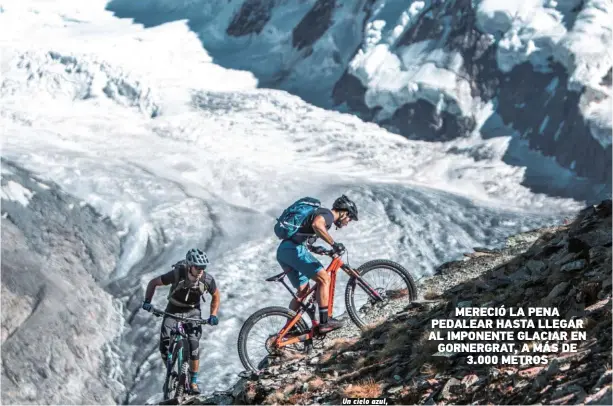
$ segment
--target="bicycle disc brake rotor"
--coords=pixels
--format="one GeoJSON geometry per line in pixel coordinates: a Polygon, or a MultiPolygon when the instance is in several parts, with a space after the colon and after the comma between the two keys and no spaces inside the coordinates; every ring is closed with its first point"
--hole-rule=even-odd
{"type": "MultiPolygon", "coordinates": [[[[387,299],[388,299],[386,290],[383,288],[377,287],[379,288],[375,288],[375,290],[384,301],[387,299]]],[[[381,302],[377,302],[375,303],[379,303],[381,302]]]]}
{"type": "Polygon", "coordinates": [[[373,288],[378,293],[382,300],[382,302],[374,298],[370,297],[368,299],[361,307],[360,305],[359,311],[364,314],[368,314],[373,311],[383,308],[388,304],[388,296],[384,288],[373,288]]]}

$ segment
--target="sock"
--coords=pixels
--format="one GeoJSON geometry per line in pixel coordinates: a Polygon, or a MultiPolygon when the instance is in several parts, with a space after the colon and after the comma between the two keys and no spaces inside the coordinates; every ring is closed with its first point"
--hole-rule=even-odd
{"type": "Polygon", "coordinates": [[[324,324],[328,322],[328,308],[327,306],[325,307],[320,307],[319,310],[319,320],[321,324],[324,324]]]}
{"type": "Polygon", "coordinates": [[[191,375],[191,383],[193,384],[197,383],[198,373],[199,372],[192,372],[191,375]]]}

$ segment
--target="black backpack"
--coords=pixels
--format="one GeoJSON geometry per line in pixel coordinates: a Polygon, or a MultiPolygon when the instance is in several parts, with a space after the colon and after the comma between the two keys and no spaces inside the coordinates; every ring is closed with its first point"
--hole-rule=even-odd
{"type": "MultiPolygon", "coordinates": [[[[173,265],[172,267],[174,275],[174,279],[167,297],[169,301],[172,297],[172,296],[176,291],[185,287],[186,278],[181,278],[181,270],[184,269],[187,273],[187,265],[185,260],[182,260],[173,265]]],[[[209,286],[199,278],[198,283],[198,289],[200,293],[203,297],[205,292],[206,293],[209,287],[209,286]]]]}

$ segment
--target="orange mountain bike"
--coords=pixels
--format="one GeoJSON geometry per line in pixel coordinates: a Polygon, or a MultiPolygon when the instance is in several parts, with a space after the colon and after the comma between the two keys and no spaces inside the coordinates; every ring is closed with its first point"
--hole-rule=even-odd
{"type": "MultiPolygon", "coordinates": [[[[307,352],[311,350],[314,337],[318,339],[325,337],[317,332],[318,325],[315,294],[316,285],[312,284],[302,297],[298,297],[285,281],[286,271],[265,280],[283,284],[301,306],[297,312],[279,306],[267,307],[257,311],[246,320],[241,329],[238,338],[238,350],[240,359],[246,370],[257,373],[268,366],[272,357],[282,356],[284,352],[307,352]],[[310,317],[310,327],[304,317],[305,313],[310,317]]],[[[375,323],[400,310],[416,298],[416,287],[413,279],[407,270],[397,263],[387,260],[372,260],[355,269],[344,263],[339,255],[322,247],[315,247],[314,253],[331,256],[332,260],[326,270],[331,277],[328,308],[328,316],[332,318],[337,271],[341,269],[347,273],[350,278],[345,291],[345,303],[347,312],[352,320],[360,329],[364,329],[369,325],[375,323]],[[391,281],[388,277],[394,277],[396,281],[391,281]]]]}

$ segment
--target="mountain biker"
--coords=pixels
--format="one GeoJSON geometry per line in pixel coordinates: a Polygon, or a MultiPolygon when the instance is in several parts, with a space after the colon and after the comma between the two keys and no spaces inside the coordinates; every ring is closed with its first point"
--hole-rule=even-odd
{"type": "MultiPolygon", "coordinates": [[[[204,300],[204,293],[209,293],[212,297],[208,322],[211,325],[218,325],[218,319],[217,314],[220,302],[220,293],[213,276],[208,273],[204,272],[209,264],[207,254],[198,249],[190,249],[187,253],[185,259],[176,263],[171,271],[152,279],[148,284],[142,308],[147,311],[152,311],[151,301],[158,286],[173,284],[168,297],[168,302],[165,312],[188,318],[201,318],[200,299],[204,300]]],[[[193,323],[185,323],[189,326],[187,330],[191,350],[190,359],[191,381],[191,390],[193,394],[200,394],[197,382],[199,367],[199,341],[202,331],[201,326],[193,323]]],[[[170,340],[170,331],[175,325],[176,321],[170,317],[164,316],[161,328],[159,349],[164,363],[166,362],[170,340]]]]}
{"type": "MultiPolygon", "coordinates": [[[[308,280],[314,279],[317,286],[316,298],[319,308],[319,333],[326,333],[342,327],[344,322],[333,318],[328,318],[328,299],[330,283],[330,277],[320,262],[312,255],[310,251],[318,253],[318,247],[311,246],[318,237],[330,245],[335,253],[342,254],[345,250],[344,245],[333,240],[328,231],[333,224],[338,228],[344,227],[352,220],[358,221],[358,208],[347,196],[343,195],[334,201],[331,209],[320,207],[310,214],[302,224],[297,233],[290,238],[282,241],[277,250],[277,260],[288,276],[292,284],[297,290],[298,297],[302,297],[308,289],[308,280]]],[[[289,306],[294,311],[299,310],[299,304],[293,298],[289,306]]]]}

